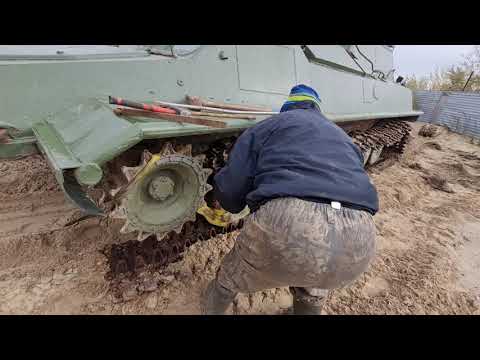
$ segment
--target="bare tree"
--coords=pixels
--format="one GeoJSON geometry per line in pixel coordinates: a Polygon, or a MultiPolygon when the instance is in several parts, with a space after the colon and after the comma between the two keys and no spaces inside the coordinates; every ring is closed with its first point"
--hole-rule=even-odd
{"type": "Polygon", "coordinates": [[[464,55],[463,56],[464,60],[462,65],[467,72],[467,82],[469,76],[470,78],[466,87],[465,86],[465,91],[480,91],[480,45],[474,45],[472,51],[464,55]]]}
{"type": "Polygon", "coordinates": [[[453,91],[480,91],[480,45],[475,45],[470,53],[462,55],[463,61],[459,64],[455,64],[443,69],[436,68],[435,71],[426,76],[418,78],[414,76],[407,78],[406,86],[413,90],[430,90],[453,91]]]}

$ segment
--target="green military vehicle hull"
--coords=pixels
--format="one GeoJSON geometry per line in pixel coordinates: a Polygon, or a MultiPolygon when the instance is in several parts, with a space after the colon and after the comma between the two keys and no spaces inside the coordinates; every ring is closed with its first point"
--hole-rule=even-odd
{"type": "Polygon", "coordinates": [[[393,46],[322,45],[200,46],[157,45],[153,46],[0,46],[0,105],[2,112],[0,119],[0,158],[14,158],[40,151],[45,155],[67,197],[90,215],[115,216],[126,219],[124,231],[137,233],[139,240],[156,233],[160,238],[172,230],[181,231],[184,223],[195,221],[197,209],[208,196],[212,176],[225,162],[229,149],[242,131],[269,116],[269,112],[250,112],[256,119],[245,119],[241,110],[221,120],[223,127],[216,127],[142,116],[119,116],[114,111],[118,106],[109,103],[109,95],[146,103],[165,102],[183,105],[187,96],[197,96],[210,102],[236,106],[269,108],[273,113],[278,111],[293,85],[303,83],[314,87],[320,95],[324,114],[343,128],[353,137],[364,153],[366,165],[382,160],[382,154],[400,153],[408,137],[408,127],[404,120],[415,120],[421,113],[413,110],[411,91],[394,81],[393,46]],[[143,170],[154,156],[156,162],[150,173],[143,176],[143,170]]]}

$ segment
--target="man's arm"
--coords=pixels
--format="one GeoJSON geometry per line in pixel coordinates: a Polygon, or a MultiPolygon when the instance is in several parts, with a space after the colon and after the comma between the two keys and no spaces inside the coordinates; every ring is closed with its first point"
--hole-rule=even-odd
{"type": "Polygon", "coordinates": [[[214,184],[215,198],[219,201],[222,208],[232,213],[238,213],[244,209],[246,205],[246,196],[252,190],[255,173],[256,163],[257,156],[253,148],[253,132],[247,129],[237,140],[233,149],[230,153],[227,165],[218,172],[214,179],[214,184]]]}

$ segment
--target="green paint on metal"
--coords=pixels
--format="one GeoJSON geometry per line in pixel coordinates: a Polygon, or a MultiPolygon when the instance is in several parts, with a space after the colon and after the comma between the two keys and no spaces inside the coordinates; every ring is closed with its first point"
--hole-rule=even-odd
{"type": "MultiPolygon", "coordinates": [[[[111,108],[106,104],[95,99],[89,99],[88,101],[76,105],[49,117],[47,120],[39,122],[33,126],[33,131],[43,152],[47,157],[54,171],[67,169],[78,169],[74,171],[75,177],[80,184],[87,185],[93,185],[99,182],[103,176],[100,166],[142,140],[141,130],[133,124],[114,115],[111,108]]],[[[62,176],[60,171],[57,176],[62,176]]]]}
{"type": "Polygon", "coordinates": [[[30,60],[52,60],[56,61],[67,60],[80,60],[103,59],[128,58],[135,57],[145,57],[150,55],[146,50],[136,46],[125,46],[91,45],[70,46],[68,45],[32,45],[28,46],[10,45],[0,47],[0,60],[7,61],[30,60]]]}
{"type": "Polygon", "coordinates": [[[10,140],[6,143],[0,143],[0,159],[15,158],[31,155],[38,153],[38,149],[36,145],[36,138],[24,138],[22,139],[14,139],[10,140]]]}
{"type": "Polygon", "coordinates": [[[309,60],[310,62],[321,65],[327,66],[333,69],[337,70],[351,73],[359,76],[373,78],[371,79],[375,79],[376,78],[369,74],[362,71],[356,70],[346,66],[324,59],[319,58],[315,56],[312,51],[309,50],[307,46],[304,49],[305,54],[309,60]]]}
{"type": "Polygon", "coordinates": [[[169,197],[174,194],[175,182],[168,176],[159,176],[153,179],[152,179],[149,185],[148,190],[149,193],[152,198],[159,201],[165,201],[169,197]]]}
{"type": "Polygon", "coordinates": [[[12,124],[8,123],[5,121],[0,121],[0,129],[5,129],[14,128],[14,126],[12,124]]]}
{"type": "Polygon", "coordinates": [[[142,140],[142,135],[141,130],[129,121],[115,115],[112,110],[114,108],[107,104],[108,97],[103,101],[93,98],[89,98],[49,117],[47,121],[56,131],[63,140],[64,144],[75,158],[82,163],[95,163],[101,165],[117,156],[142,140]]]}
{"type": "Polygon", "coordinates": [[[253,45],[248,47],[242,46],[237,46],[237,58],[239,78],[239,86],[242,90],[281,94],[288,95],[293,84],[296,84],[295,59],[295,50],[286,46],[275,46],[253,45]],[[273,67],[272,61],[275,62],[273,67]]]}
{"type": "Polygon", "coordinates": [[[423,114],[423,112],[417,111],[411,111],[407,112],[403,112],[377,113],[353,114],[327,114],[329,113],[324,114],[328,119],[336,123],[339,123],[349,121],[355,121],[370,120],[379,119],[396,118],[400,118],[417,117],[423,114]]]}
{"type": "Polygon", "coordinates": [[[98,208],[96,204],[90,199],[80,185],[72,175],[71,173],[67,172],[64,174],[58,174],[56,171],[57,180],[58,180],[68,199],[74,204],[83,210],[87,215],[91,215],[95,216],[100,215],[105,215],[102,209],[98,208]]]}
{"type": "MultiPolygon", "coordinates": [[[[0,78],[5,86],[0,86],[0,107],[2,111],[0,122],[21,129],[29,129],[36,123],[49,117],[51,123],[59,120],[50,116],[92,98],[105,99],[110,95],[143,101],[161,100],[171,102],[183,102],[186,94],[201,96],[215,101],[266,106],[278,110],[285,99],[288,88],[298,82],[313,86],[321,95],[324,111],[332,114],[353,113],[398,112],[411,110],[412,104],[411,91],[396,84],[372,80],[352,71],[334,71],[328,66],[319,66],[309,61],[300,46],[262,45],[262,53],[269,58],[262,58],[262,65],[270,70],[263,73],[258,71],[256,64],[248,54],[258,52],[258,46],[210,45],[201,47],[191,55],[175,58],[158,55],[142,57],[124,57],[108,59],[99,59],[92,56],[74,60],[36,60],[0,61],[0,78]],[[363,99],[363,80],[370,80],[376,83],[375,95],[380,100],[366,104],[363,99]],[[290,65],[286,81],[272,82],[271,74],[283,74],[290,65]],[[217,56],[221,50],[230,57],[223,61],[217,56]],[[180,78],[183,82],[183,87],[176,84],[180,78]],[[278,56],[286,56],[281,62],[278,56]]],[[[341,64],[350,59],[343,49],[327,59],[335,64],[341,64]]],[[[317,52],[323,52],[322,47],[318,46],[317,52]]]]}
{"type": "Polygon", "coordinates": [[[90,164],[85,164],[74,170],[74,175],[78,182],[82,185],[92,186],[96,184],[101,180],[103,176],[103,172],[100,166],[94,163],[88,163],[90,164]]]}
{"type": "Polygon", "coordinates": [[[260,118],[254,121],[248,120],[243,120],[229,119],[226,128],[211,128],[207,126],[188,124],[178,124],[170,121],[142,122],[137,122],[136,125],[142,132],[144,139],[156,139],[183,136],[187,136],[217,133],[228,133],[242,131],[245,129],[254,125],[265,118],[265,117],[260,118]]]}
{"type": "MultiPolygon", "coordinates": [[[[34,138],[34,134],[32,129],[19,129],[10,128],[8,131],[9,136],[14,139],[21,138],[27,138],[29,137],[34,138]]],[[[1,129],[1,125],[0,127],[1,129]]]]}
{"type": "Polygon", "coordinates": [[[195,213],[202,203],[205,191],[203,184],[207,177],[202,166],[190,157],[178,155],[168,155],[155,162],[155,167],[149,172],[132,184],[126,195],[123,205],[125,206],[128,222],[132,226],[145,232],[161,234],[182,225],[185,221],[194,219],[195,213]],[[154,189],[152,195],[152,181],[155,188],[159,181],[163,183],[167,177],[170,182],[163,184],[160,192],[154,189]]]}
{"type": "Polygon", "coordinates": [[[33,130],[38,141],[38,143],[42,151],[48,158],[54,169],[72,169],[80,166],[81,162],[77,160],[70,150],[65,144],[53,126],[45,122],[41,122],[34,125],[33,130]]]}

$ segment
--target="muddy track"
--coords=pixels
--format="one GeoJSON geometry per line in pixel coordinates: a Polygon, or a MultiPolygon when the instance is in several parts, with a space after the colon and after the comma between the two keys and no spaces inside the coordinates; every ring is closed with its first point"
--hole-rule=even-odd
{"type": "Polygon", "coordinates": [[[147,267],[157,270],[165,268],[170,264],[182,259],[184,252],[192,245],[199,241],[207,240],[215,237],[220,234],[226,234],[241,228],[244,222],[240,221],[237,225],[232,225],[226,228],[219,228],[210,224],[202,217],[197,215],[196,221],[186,223],[179,234],[173,231],[168,234],[160,241],[153,235],[142,241],[132,240],[119,244],[107,245],[101,252],[107,257],[109,266],[109,271],[106,275],[106,279],[110,280],[115,278],[122,274],[127,274],[127,276],[134,276],[143,270],[147,267]]]}

